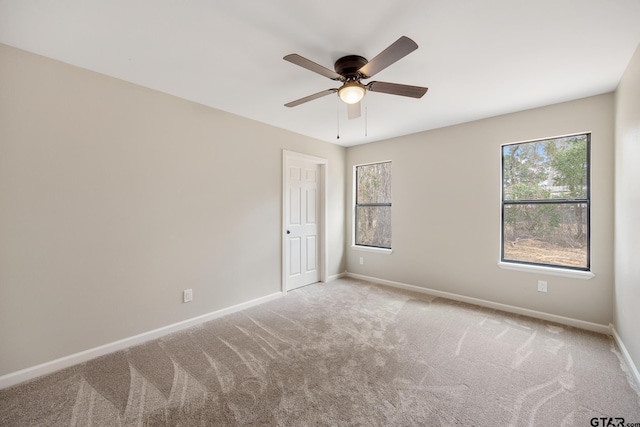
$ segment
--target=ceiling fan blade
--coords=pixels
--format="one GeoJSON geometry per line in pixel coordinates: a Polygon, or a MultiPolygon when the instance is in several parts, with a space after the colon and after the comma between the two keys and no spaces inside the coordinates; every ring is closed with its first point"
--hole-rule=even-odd
{"type": "Polygon", "coordinates": [[[341,80],[342,76],[334,71],[316,63],[297,54],[291,54],[282,58],[285,60],[314,72],[329,78],[333,80],[341,80]]]}
{"type": "Polygon", "coordinates": [[[337,89],[333,88],[334,89],[328,89],[324,91],[313,94],[285,104],[286,107],[294,107],[299,105],[330,94],[337,92],[337,89]]]}
{"type": "Polygon", "coordinates": [[[367,78],[373,77],[376,74],[399,60],[418,48],[418,45],[412,40],[406,36],[402,36],[396,41],[358,70],[362,74],[367,78]]]}
{"type": "Polygon", "coordinates": [[[420,98],[427,92],[428,88],[424,87],[415,86],[400,84],[391,83],[385,82],[373,81],[366,85],[367,89],[372,92],[377,92],[408,97],[420,98]]]}
{"type": "Polygon", "coordinates": [[[358,118],[361,116],[361,102],[356,102],[358,103],[351,104],[347,104],[348,119],[350,120],[358,118]]]}

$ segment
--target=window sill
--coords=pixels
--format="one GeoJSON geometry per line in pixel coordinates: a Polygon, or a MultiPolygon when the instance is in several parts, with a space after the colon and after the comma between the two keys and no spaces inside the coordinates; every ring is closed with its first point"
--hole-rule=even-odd
{"type": "Polygon", "coordinates": [[[525,272],[572,278],[586,280],[588,280],[596,276],[591,272],[549,267],[537,266],[513,263],[498,262],[498,266],[503,269],[520,271],[525,272]]]}
{"type": "Polygon", "coordinates": [[[366,246],[352,245],[351,248],[357,250],[363,251],[370,252],[385,254],[391,254],[393,250],[392,249],[380,248],[366,246]]]}

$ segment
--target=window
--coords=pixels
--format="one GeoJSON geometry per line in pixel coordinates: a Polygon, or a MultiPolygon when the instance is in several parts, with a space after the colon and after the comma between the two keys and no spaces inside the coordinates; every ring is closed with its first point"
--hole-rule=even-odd
{"type": "Polygon", "coordinates": [[[580,134],[528,142],[511,144],[502,146],[502,236],[501,261],[590,271],[590,191],[589,187],[590,173],[590,134],[580,134]]]}
{"type": "Polygon", "coordinates": [[[392,173],[391,162],[378,163],[356,166],[355,171],[356,192],[355,199],[355,245],[391,249],[391,171],[392,173]]]}

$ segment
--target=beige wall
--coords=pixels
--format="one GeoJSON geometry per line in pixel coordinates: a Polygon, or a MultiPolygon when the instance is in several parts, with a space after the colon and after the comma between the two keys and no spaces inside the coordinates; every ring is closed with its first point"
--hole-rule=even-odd
{"type": "Polygon", "coordinates": [[[423,287],[604,325],[612,321],[613,270],[613,93],[598,96],[416,134],[381,142],[354,147],[347,150],[347,219],[348,227],[347,270],[353,273],[423,287]],[[573,279],[500,269],[497,265],[500,247],[500,194],[501,144],[578,132],[592,131],[592,268],[595,278],[588,280],[573,279]],[[393,253],[389,255],[367,252],[351,248],[352,165],[383,160],[393,160],[392,199],[393,253]],[[548,281],[548,293],[537,292],[537,279],[548,281]],[[359,257],[364,257],[365,265],[359,265],[359,257]]]}
{"type": "Polygon", "coordinates": [[[616,181],[615,204],[615,317],[614,324],[636,366],[640,369],[640,196],[640,44],[617,88],[615,102],[616,113],[615,128],[616,138],[615,151],[616,181]]]}
{"type": "Polygon", "coordinates": [[[280,291],[281,277],[281,228],[282,148],[329,159],[329,275],[344,271],[345,149],[179,99],[118,80],[0,45],[0,376],[15,371],[280,291]],[[194,301],[188,305],[181,302],[182,289],[193,288],[194,301]]]}

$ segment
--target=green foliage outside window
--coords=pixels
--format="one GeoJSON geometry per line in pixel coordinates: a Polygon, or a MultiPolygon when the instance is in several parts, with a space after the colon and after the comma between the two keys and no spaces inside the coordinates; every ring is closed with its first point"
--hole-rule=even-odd
{"type": "Polygon", "coordinates": [[[588,215],[589,203],[589,134],[585,134],[502,146],[503,171],[503,260],[584,269],[589,269],[588,215]]]}

